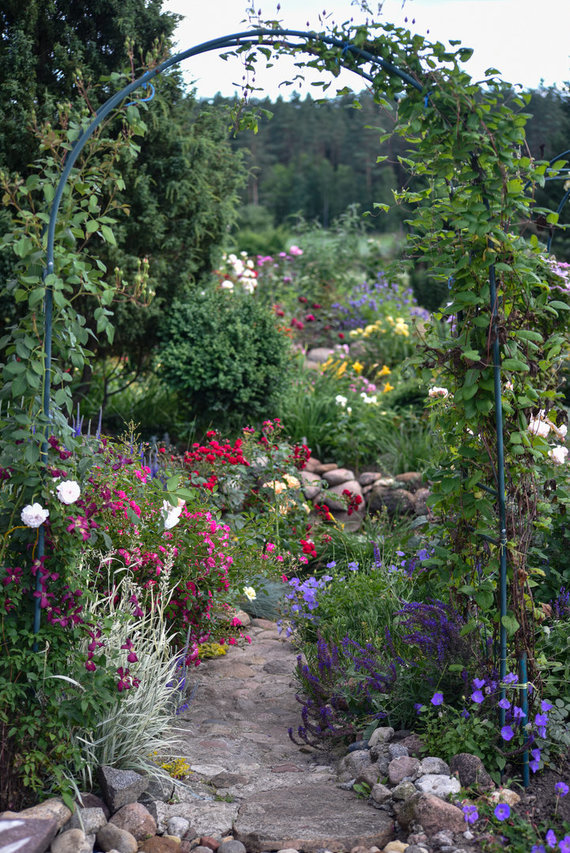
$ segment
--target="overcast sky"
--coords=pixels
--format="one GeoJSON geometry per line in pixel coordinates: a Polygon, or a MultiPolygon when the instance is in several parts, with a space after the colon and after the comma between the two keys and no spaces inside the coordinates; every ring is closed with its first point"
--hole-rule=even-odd
{"type": "MultiPolygon", "coordinates": [[[[479,79],[487,67],[497,67],[507,81],[535,89],[543,79],[545,84],[561,86],[570,80],[570,0],[404,0],[384,0],[381,15],[382,19],[401,25],[408,19],[406,26],[432,40],[460,39],[463,45],[474,49],[475,53],[465,67],[474,79],[479,79]]],[[[246,16],[247,0],[164,0],[163,9],[186,16],[176,32],[178,52],[211,39],[247,29],[246,16]]],[[[280,18],[283,27],[296,29],[323,28],[318,17],[326,10],[326,17],[340,24],[353,17],[360,22],[366,16],[349,0],[280,0],[281,10],[277,12],[277,0],[255,0],[257,8],[261,8],[263,18],[280,18]]],[[[193,80],[199,97],[210,97],[217,93],[233,95],[242,80],[243,70],[238,59],[222,60],[215,52],[185,60],[182,67],[188,80],[193,80]]],[[[258,72],[255,85],[263,88],[259,95],[290,97],[292,88],[279,88],[280,81],[291,77],[295,72],[281,57],[273,71],[258,72]]],[[[327,93],[334,96],[336,86],[348,85],[360,89],[360,80],[353,74],[346,72],[327,93]]],[[[300,92],[310,91],[317,97],[320,91],[306,85],[300,92]]],[[[368,0],[375,10],[378,6],[377,0],[368,0]]]]}

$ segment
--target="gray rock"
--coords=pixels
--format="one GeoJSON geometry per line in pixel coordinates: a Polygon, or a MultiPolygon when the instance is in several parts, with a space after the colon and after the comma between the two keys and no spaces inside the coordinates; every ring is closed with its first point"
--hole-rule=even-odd
{"type": "Polygon", "coordinates": [[[276,791],[260,792],[241,804],[234,826],[234,836],[244,844],[250,853],[291,848],[311,853],[325,847],[331,850],[350,850],[354,847],[363,845],[369,848],[374,845],[382,849],[394,834],[394,823],[388,815],[371,808],[366,802],[355,798],[348,805],[345,793],[329,785],[308,785],[302,783],[293,787],[281,789],[276,800],[276,791]]]}
{"type": "MultiPolygon", "coordinates": [[[[158,776],[150,776],[145,790],[143,796],[147,798],[168,802],[173,795],[175,786],[171,777],[165,774],[158,776]]],[[[142,797],[137,798],[142,801],[142,797]]]]}
{"type": "Polygon", "coordinates": [[[355,784],[361,784],[363,783],[367,785],[371,788],[378,782],[379,774],[377,765],[373,764],[362,769],[357,775],[355,780],[355,784]]]}
{"type": "Polygon", "coordinates": [[[432,837],[432,841],[438,844],[443,845],[452,845],[454,841],[453,833],[447,830],[441,830],[432,837]]]}
{"type": "Polygon", "coordinates": [[[113,814],[126,804],[135,803],[148,786],[149,779],[133,771],[127,770],[122,770],[107,766],[100,766],[98,773],[98,777],[104,799],[113,814]]]}
{"type": "Polygon", "coordinates": [[[461,786],[459,780],[453,777],[447,775],[435,774],[427,774],[422,776],[415,781],[415,785],[418,790],[425,794],[431,794],[442,799],[447,799],[449,795],[459,793],[461,786]]]}
{"type": "Polygon", "coordinates": [[[334,355],[334,349],[327,348],[323,347],[318,347],[308,350],[306,356],[307,360],[315,362],[322,363],[326,362],[330,357],[334,355]]]}
{"type": "Polygon", "coordinates": [[[417,773],[420,763],[418,759],[407,756],[397,757],[390,761],[388,769],[388,777],[390,784],[395,786],[407,779],[413,780],[417,777],[417,773]]]}
{"type": "Polygon", "coordinates": [[[226,841],[223,841],[218,848],[217,853],[246,853],[246,848],[240,841],[236,840],[230,840],[226,841]]]}
{"type": "MultiPolygon", "coordinates": [[[[346,482],[355,480],[354,472],[345,468],[337,468],[328,472],[324,473],[323,478],[328,482],[330,486],[337,486],[346,482]]],[[[360,487],[359,492],[360,494],[360,487]]]]}
{"type": "Polygon", "coordinates": [[[182,839],[190,828],[190,822],[186,819],[181,817],[173,816],[167,820],[167,832],[168,834],[182,839]]]}
{"type": "Polygon", "coordinates": [[[154,818],[142,803],[137,802],[126,804],[113,815],[109,822],[132,835],[138,842],[156,834],[157,824],[154,818]]]}
{"type": "Polygon", "coordinates": [[[377,472],[364,472],[359,475],[358,479],[361,486],[366,487],[374,484],[377,480],[381,479],[381,474],[377,472]]]}
{"type": "MultiPolygon", "coordinates": [[[[24,818],[45,819],[49,820],[54,818],[58,830],[62,828],[67,822],[71,816],[71,811],[59,798],[51,798],[43,802],[23,810],[17,814],[17,817],[24,818]]],[[[16,814],[12,812],[6,812],[1,816],[6,817],[12,817],[16,814]]]]}
{"type": "Polygon", "coordinates": [[[427,504],[427,500],[430,495],[430,490],[426,488],[419,488],[413,496],[414,502],[414,509],[416,516],[426,518],[426,521],[429,520],[429,509],[427,504]]]}
{"type": "Polygon", "coordinates": [[[388,752],[390,759],[392,759],[404,756],[409,756],[408,748],[399,743],[390,743],[388,746],[388,752]]]}
{"type": "Polygon", "coordinates": [[[348,754],[341,759],[338,770],[338,777],[340,781],[347,781],[351,778],[355,778],[364,768],[369,767],[372,763],[370,755],[368,751],[357,751],[348,754]]]}
{"type": "Polygon", "coordinates": [[[398,821],[404,829],[418,823],[429,837],[443,829],[447,829],[454,833],[464,831],[465,823],[462,810],[455,806],[433,795],[418,792],[412,797],[403,803],[398,811],[398,821]]]}
{"type": "Polygon", "coordinates": [[[406,848],[406,853],[429,853],[428,848],[420,845],[414,844],[409,844],[406,848]]]}
{"type": "Polygon", "coordinates": [[[362,496],[362,490],[358,481],[352,479],[331,487],[321,497],[323,503],[332,510],[342,510],[346,508],[347,504],[347,497],[343,495],[343,490],[349,490],[352,494],[362,496]]]}
{"type": "Polygon", "coordinates": [[[422,484],[422,474],[418,472],[406,472],[395,476],[396,481],[404,486],[408,491],[415,492],[422,484]]]}
{"type": "Polygon", "coordinates": [[[391,792],[393,799],[397,801],[405,801],[414,795],[418,791],[412,781],[403,781],[394,788],[391,792]]]}
{"type": "Polygon", "coordinates": [[[495,786],[493,780],[487,772],[481,759],[477,756],[467,753],[459,753],[452,758],[450,762],[450,768],[452,773],[458,774],[461,786],[465,788],[475,787],[477,790],[482,791],[492,790],[495,786]]]}
{"type": "Polygon", "coordinates": [[[390,789],[382,783],[377,783],[372,786],[370,795],[373,800],[377,803],[382,804],[387,802],[391,799],[392,793],[390,789]]]}
{"type": "Polygon", "coordinates": [[[394,729],[391,727],[383,727],[379,726],[373,732],[369,739],[369,746],[370,748],[380,743],[387,743],[393,738],[394,734],[394,729]]]}
{"type": "Polygon", "coordinates": [[[442,774],[451,775],[451,771],[449,765],[442,759],[437,757],[429,756],[421,760],[419,771],[419,775],[432,774],[442,774]]]}
{"type": "Polygon", "coordinates": [[[107,823],[107,818],[103,809],[98,807],[92,807],[88,808],[77,808],[66,825],[66,830],[77,829],[82,829],[86,835],[95,833],[107,823]]]}
{"type": "Polygon", "coordinates": [[[96,836],[96,842],[100,849],[106,853],[114,849],[120,853],[137,853],[138,848],[138,844],[135,838],[128,832],[110,823],[99,830],[96,836]]]}
{"type": "Polygon", "coordinates": [[[51,853],[92,853],[93,849],[93,841],[90,841],[82,830],[78,828],[72,828],[62,833],[55,838],[51,846],[51,853]]]}
{"type": "Polygon", "coordinates": [[[414,496],[409,492],[404,489],[395,489],[387,488],[377,483],[368,495],[368,509],[370,513],[378,512],[386,509],[390,517],[415,513],[415,503],[414,496]]]}
{"type": "Polygon", "coordinates": [[[424,746],[422,741],[420,737],[414,733],[404,738],[400,742],[400,744],[408,749],[408,754],[417,757],[421,756],[424,746]]]}
{"type": "Polygon", "coordinates": [[[10,813],[0,819],[0,850],[22,851],[22,853],[41,853],[48,849],[57,832],[57,824],[55,818],[42,819],[28,818],[22,818],[16,813],[10,813]]]}

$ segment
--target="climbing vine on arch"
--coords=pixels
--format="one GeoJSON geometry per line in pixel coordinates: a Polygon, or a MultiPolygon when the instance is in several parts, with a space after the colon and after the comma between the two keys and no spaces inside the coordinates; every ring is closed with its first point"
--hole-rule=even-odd
{"type": "MultiPolygon", "coordinates": [[[[450,49],[390,24],[333,27],[334,46],[311,37],[300,47],[263,36],[265,53],[311,51],[311,57],[305,64],[337,76],[342,65],[365,76],[380,108],[391,116],[395,132],[410,146],[400,163],[409,174],[409,185],[392,200],[409,211],[408,263],[425,263],[433,278],[448,283],[450,299],[427,331],[415,363],[445,390],[431,401],[436,425],[445,435],[449,458],[431,474],[434,553],[430,572],[450,587],[451,594],[470,618],[467,631],[483,620],[498,643],[501,634],[501,677],[507,669],[505,639],[510,637],[514,660],[528,655],[531,681],[539,687],[540,673],[534,654],[535,630],[542,616],[534,596],[544,579],[543,556],[537,546],[537,531],[548,534],[554,512],[564,511],[569,497],[566,478],[554,478],[554,467],[564,462],[565,413],[560,404],[558,371],[567,354],[568,282],[550,257],[532,220],[539,214],[552,227],[557,227],[557,213],[536,208],[533,191],[566,165],[532,160],[525,141],[526,108],[530,98],[489,69],[483,82],[474,82],[462,64],[472,52],[454,43],[450,49]],[[373,66],[369,57],[381,57],[386,67],[373,66]],[[507,564],[501,591],[501,559],[507,564]],[[389,73],[395,67],[404,74],[389,73]]],[[[260,56],[255,47],[243,45],[244,64],[253,75],[260,56]]],[[[388,209],[383,199],[375,207],[388,209]]]]}

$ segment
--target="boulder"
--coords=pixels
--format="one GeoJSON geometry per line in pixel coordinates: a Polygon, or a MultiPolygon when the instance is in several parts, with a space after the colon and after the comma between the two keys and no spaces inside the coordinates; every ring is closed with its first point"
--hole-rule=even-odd
{"type": "Polygon", "coordinates": [[[323,478],[328,482],[331,487],[339,485],[346,482],[355,480],[354,472],[345,468],[336,468],[323,474],[323,478]]]}
{"type": "Polygon", "coordinates": [[[395,480],[403,486],[407,491],[414,492],[422,486],[422,475],[418,472],[406,472],[395,476],[395,480]]]}
{"type": "Polygon", "coordinates": [[[427,505],[427,499],[430,494],[430,490],[426,488],[420,488],[415,493],[413,497],[414,499],[414,510],[416,515],[420,516],[429,515],[429,509],[427,505]]]}
{"type": "Polygon", "coordinates": [[[341,483],[341,484],[333,486],[321,495],[322,502],[332,510],[346,510],[347,504],[347,497],[343,495],[344,490],[348,490],[353,494],[358,495],[362,497],[362,490],[358,481],[353,479],[341,483]]]}
{"type": "Polygon", "coordinates": [[[416,788],[423,793],[427,794],[431,794],[446,800],[450,795],[459,793],[461,786],[457,778],[441,774],[424,774],[415,781],[416,788]]]}
{"type": "Polygon", "coordinates": [[[465,827],[464,815],[461,809],[433,795],[418,793],[404,802],[398,811],[398,821],[405,830],[413,823],[420,824],[427,835],[432,836],[442,830],[449,830],[454,833],[464,831],[465,827]]]}
{"type": "Polygon", "coordinates": [[[460,753],[451,758],[450,764],[450,771],[458,775],[462,788],[469,788],[473,787],[480,791],[484,791],[491,790],[495,787],[492,779],[486,770],[481,759],[475,755],[467,753],[460,753]]]}
{"type": "Polygon", "coordinates": [[[394,734],[394,729],[391,727],[386,727],[378,726],[373,732],[369,739],[369,747],[372,747],[379,743],[387,743],[393,738],[394,734]]]}
{"type": "Polygon", "coordinates": [[[378,484],[373,487],[368,496],[368,509],[369,513],[379,512],[385,509],[390,517],[402,515],[415,514],[415,507],[414,496],[409,492],[404,489],[392,489],[378,484]]]}
{"type": "Polygon", "coordinates": [[[92,853],[93,849],[93,844],[92,840],[88,839],[83,831],[78,828],[73,828],[62,833],[55,838],[51,846],[51,853],[92,853]]]}
{"type": "Polygon", "coordinates": [[[391,760],[388,767],[388,777],[390,784],[396,786],[406,779],[413,780],[417,778],[418,770],[420,763],[417,758],[406,756],[400,756],[391,760]]]}
{"type": "Polygon", "coordinates": [[[96,841],[99,848],[105,853],[114,849],[120,853],[137,853],[138,848],[138,844],[135,838],[128,832],[108,822],[107,825],[99,830],[96,836],[96,841]]]}
{"type": "Polygon", "coordinates": [[[131,770],[123,770],[107,766],[101,766],[98,771],[98,777],[104,799],[113,814],[126,804],[136,802],[147,788],[149,783],[149,779],[131,770]]]}
{"type": "Polygon", "coordinates": [[[143,804],[137,802],[127,804],[117,811],[108,822],[128,832],[138,841],[154,836],[157,830],[157,825],[154,818],[143,804]]]}
{"type": "Polygon", "coordinates": [[[107,823],[108,818],[103,808],[99,807],[91,808],[77,808],[66,825],[66,830],[77,829],[81,829],[87,835],[94,834],[107,823]]]}

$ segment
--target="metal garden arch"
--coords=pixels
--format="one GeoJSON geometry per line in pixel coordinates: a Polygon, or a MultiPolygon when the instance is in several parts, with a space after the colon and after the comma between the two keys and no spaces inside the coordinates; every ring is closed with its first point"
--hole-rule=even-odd
{"type": "MultiPolygon", "coordinates": [[[[47,246],[44,279],[54,272],[54,252],[55,232],[59,209],[66,182],[84,146],[105,117],[136,90],[151,85],[151,80],[163,72],[185,60],[211,51],[232,48],[254,48],[264,45],[279,45],[296,48],[311,54],[311,42],[323,44],[341,50],[340,63],[348,54],[372,67],[377,66],[389,75],[399,77],[406,86],[411,86],[424,95],[425,108],[429,108],[429,95],[418,81],[391,63],[355,45],[330,36],[309,31],[257,28],[208,41],[174,55],[123,88],[104,103],[69,153],[53,198],[47,233],[47,246]]],[[[501,617],[507,613],[507,544],[503,434],[503,421],[501,399],[501,357],[499,337],[495,332],[493,336],[493,364],[497,459],[498,544],[500,552],[500,609],[501,617]]],[[[45,315],[44,339],[45,349],[45,376],[43,392],[43,412],[47,423],[50,419],[53,289],[48,283],[44,299],[45,315]]],[[[496,332],[498,317],[498,307],[494,264],[489,269],[491,323],[496,332]]],[[[500,621],[500,677],[502,682],[506,674],[507,646],[507,630],[500,621]]],[[[526,706],[526,663],[523,658],[520,662],[521,673],[522,703],[526,706]]],[[[35,598],[34,633],[38,633],[40,625],[40,600],[35,598]]],[[[348,68],[372,83],[375,77],[361,67],[348,68]]],[[[43,527],[39,527],[38,554],[43,556],[45,547],[43,527]]],[[[42,443],[41,457],[43,464],[47,462],[47,432],[42,443]]],[[[528,755],[524,757],[524,783],[528,785],[528,755]]],[[[560,210],[570,194],[568,190],[561,204],[560,210]]]]}

